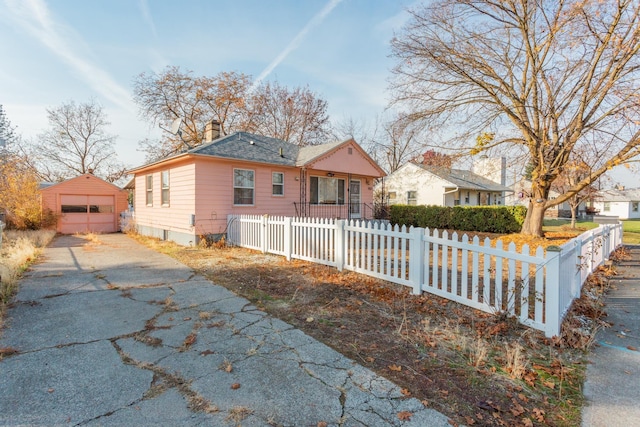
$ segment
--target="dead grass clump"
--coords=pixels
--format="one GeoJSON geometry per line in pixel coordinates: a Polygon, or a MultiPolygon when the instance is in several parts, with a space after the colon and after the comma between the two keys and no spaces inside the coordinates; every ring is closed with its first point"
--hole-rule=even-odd
{"type": "Polygon", "coordinates": [[[509,375],[513,379],[519,380],[524,378],[525,374],[527,373],[527,369],[529,362],[526,357],[526,353],[520,343],[514,342],[516,343],[509,343],[505,344],[505,350],[504,354],[505,358],[505,364],[504,369],[509,375]]]}
{"type": "Polygon", "coordinates": [[[5,232],[0,253],[0,305],[7,304],[16,292],[17,288],[17,280],[27,267],[35,260],[42,250],[55,236],[55,232],[51,230],[11,230],[5,232]]]}

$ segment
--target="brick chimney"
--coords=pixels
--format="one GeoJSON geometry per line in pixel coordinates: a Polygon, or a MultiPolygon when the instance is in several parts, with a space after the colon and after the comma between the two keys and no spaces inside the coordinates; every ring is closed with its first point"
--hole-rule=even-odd
{"type": "Polygon", "coordinates": [[[220,123],[216,120],[212,120],[205,125],[204,139],[204,143],[211,142],[220,137],[220,123]]]}

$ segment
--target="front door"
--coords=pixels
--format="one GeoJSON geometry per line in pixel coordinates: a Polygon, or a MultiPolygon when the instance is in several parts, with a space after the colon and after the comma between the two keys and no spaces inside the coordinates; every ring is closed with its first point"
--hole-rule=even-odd
{"type": "Polygon", "coordinates": [[[354,219],[361,218],[361,184],[360,180],[351,180],[349,190],[349,217],[354,219]]]}

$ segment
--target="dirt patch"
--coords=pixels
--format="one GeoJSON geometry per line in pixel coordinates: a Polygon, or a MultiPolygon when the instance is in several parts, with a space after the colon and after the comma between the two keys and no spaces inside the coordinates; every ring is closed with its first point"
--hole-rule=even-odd
{"type": "Polygon", "coordinates": [[[173,244],[138,237],[142,242],[155,249],[171,255],[213,281],[245,297],[267,312],[293,325],[352,359],[393,381],[401,387],[406,395],[418,398],[423,404],[449,416],[454,424],[490,426],[530,426],[535,425],[580,426],[585,349],[591,344],[590,337],[599,324],[593,319],[603,314],[592,295],[600,293],[606,281],[595,276],[584,289],[589,294],[576,305],[579,311],[571,314],[561,339],[547,340],[542,333],[521,326],[514,320],[499,314],[486,314],[429,294],[414,296],[407,288],[351,272],[339,272],[333,268],[295,260],[288,262],[281,257],[239,248],[183,248],[173,244]]]}

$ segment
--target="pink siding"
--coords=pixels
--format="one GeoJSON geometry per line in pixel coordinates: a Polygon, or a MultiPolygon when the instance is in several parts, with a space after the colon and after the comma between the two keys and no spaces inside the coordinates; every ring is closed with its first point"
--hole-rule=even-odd
{"type": "Polygon", "coordinates": [[[357,144],[350,142],[307,165],[317,170],[321,170],[355,174],[353,175],[372,176],[378,177],[382,175],[381,170],[363,153],[357,144]],[[351,149],[351,154],[348,153],[351,149]]]}
{"type": "Polygon", "coordinates": [[[128,210],[128,193],[118,187],[90,174],[86,174],[51,186],[41,190],[43,210],[48,209],[62,216],[56,227],[57,232],[69,233],[85,231],[114,232],[119,229],[119,213],[128,210]],[[93,214],[81,216],[76,214],[70,215],[61,213],[61,204],[63,197],[69,200],[77,200],[80,204],[85,203],[94,204],[113,203],[114,212],[110,214],[93,214]]]}
{"type": "Polygon", "coordinates": [[[295,214],[294,203],[299,201],[300,193],[299,180],[299,169],[291,167],[283,167],[275,165],[263,165],[254,163],[230,160],[225,162],[218,159],[198,159],[196,166],[196,192],[198,199],[196,214],[196,227],[201,234],[210,233],[223,233],[226,228],[226,219],[228,214],[263,214],[292,216],[295,214]],[[244,169],[254,171],[255,184],[254,193],[254,206],[234,205],[233,169],[244,169]],[[272,196],[272,172],[284,172],[284,196],[272,196]]]}
{"type": "Polygon", "coordinates": [[[195,195],[194,188],[195,176],[194,172],[195,168],[194,164],[187,161],[163,166],[160,165],[148,171],[135,175],[135,194],[134,198],[135,214],[135,220],[137,225],[193,234],[193,228],[190,224],[190,216],[195,213],[195,195]],[[161,176],[163,171],[169,171],[169,205],[162,206],[161,190],[162,183],[161,176]],[[153,206],[146,206],[146,178],[149,174],[153,176],[153,206]]]}

